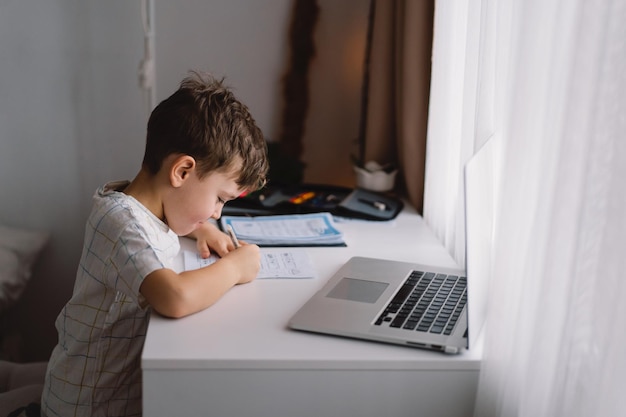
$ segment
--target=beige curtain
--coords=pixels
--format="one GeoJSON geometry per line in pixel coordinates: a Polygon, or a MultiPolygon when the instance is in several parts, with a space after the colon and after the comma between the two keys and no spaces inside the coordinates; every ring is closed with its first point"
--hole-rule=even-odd
{"type": "Polygon", "coordinates": [[[432,41],[434,0],[372,0],[372,14],[370,20],[371,39],[369,49],[369,61],[365,84],[365,112],[363,162],[374,160],[380,164],[393,163],[399,167],[397,190],[406,194],[410,202],[421,212],[423,205],[424,174],[432,41]]]}

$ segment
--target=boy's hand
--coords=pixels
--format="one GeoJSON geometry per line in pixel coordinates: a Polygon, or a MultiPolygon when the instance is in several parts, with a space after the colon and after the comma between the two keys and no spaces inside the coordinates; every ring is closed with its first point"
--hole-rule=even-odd
{"type": "Polygon", "coordinates": [[[222,260],[226,260],[233,261],[233,265],[240,271],[240,278],[237,284],[242,284],[247,283],[255,279],[258,274],[260,267],[261,255],[259,247],[254,244],[249,244],[242,242],[241,246],[237,249],[229,252],[228,254],[224,256],[222,260]]]}
{"type": "Polygon", "coordinates": [[[235,249],[229,235],[221,231],[214,225],[210,223],[204,223],[187,237],[196,238],[197,247],[198,251],[203,259],[209,258],[212,250],[222,257],[235,249]]]}

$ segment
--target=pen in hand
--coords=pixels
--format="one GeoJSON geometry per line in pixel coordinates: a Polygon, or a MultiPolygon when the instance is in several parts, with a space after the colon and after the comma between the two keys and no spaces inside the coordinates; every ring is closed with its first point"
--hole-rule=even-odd
{"type": "Polygon", "coordinates": [[[240,247],[240,244],[237,238],[231,225],[229,224],[226,226],[227,230],[228,234],[229,234],[233,244],[235,248],[236,249],[240,247]]]}

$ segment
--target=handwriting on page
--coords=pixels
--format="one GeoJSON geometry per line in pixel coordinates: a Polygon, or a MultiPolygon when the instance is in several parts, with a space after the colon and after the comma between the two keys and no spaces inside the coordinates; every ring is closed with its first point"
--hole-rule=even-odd
{"type": "MultiPolygon", "coordinates": [[[[308,255],[305,251],[261,251],[261,267],[256,279],[287,278],[285,279],[315,278],[315,271],[312,263],[308,255]]],[[[205,267],[212,264],[220,258],[212,254],[209,258],[204,259],[196,252],[188,251],[184,251],[184,260],[185,270],[191,270],[205,267]]]]}

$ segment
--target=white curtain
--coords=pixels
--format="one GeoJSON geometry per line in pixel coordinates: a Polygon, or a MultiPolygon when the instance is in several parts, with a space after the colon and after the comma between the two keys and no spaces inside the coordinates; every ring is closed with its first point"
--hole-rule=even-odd
{"type": "Polygon", "coordinates": [[[439,197],[443,193],[459,195],[461,165],[487,140],[498,141],[500,152],[491,290],[482,367],[474,415],[478,417],[501,416],[611,416],[626,416],[626,354],[626,272],[626,53],[626,0],[471,0],[455,2],[441,0],[436,3],[433,54],[433,79],[429,125],[424,216],[451,249],[461,246],[458,219],[462,205],[439,197]],[[437,73],[438,59],[452,54],[464,67],[437,73]],[[441,40],[452,35],[440,31],[461,31],[459,47],[451,52],[441,40]],[[451,100],[452,106],[437,106],[437,100],[451,100]],[[456,71],[458,90],[449,91],[456,71]],[[446,121],[459,129],[442,129],[446,121]],[[466,27],[451,24],[460,20],[466,22],[466,27]]]}
{"type": "MultiPolygon", "coordinates": [[[[488,67],[479,65],[481,35],[481,0],[460,0],[456,1],[436,1],[434,20],[433,47],[426,157],[424,193],[424,217],[461,267],[465,265],[464,226],[463,167],[472,155],[489,139],[493,132],[492,126],[484,124],[484,117],[477,117],[479,94],[478,74],[488,67]],[[481,129],[481,135],[474,134],[476,129],[481,129]]],[[[493,88],[482,88],[488,94],[493,88]]],[[[493,48],[488,52],[493,56],[493,48]]],[[[486,55],[483,60],[490,60],[486,55]]]]}

